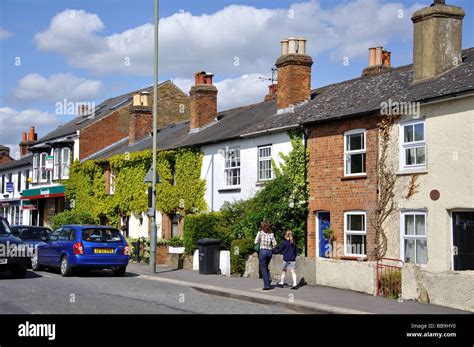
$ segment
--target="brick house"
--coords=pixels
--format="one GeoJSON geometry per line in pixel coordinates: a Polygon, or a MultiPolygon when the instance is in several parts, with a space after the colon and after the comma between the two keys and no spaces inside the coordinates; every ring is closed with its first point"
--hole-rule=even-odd
{"type": "MultiPolygon", "coordinates": [[[[128,141],[130,126],[134,129],[133,133],[142,136],[151,131],[151,125],[144,124],[141,117],[137,117],[132,107],[134,95],[142,98],[142,111],[151,115],[151,104],[149,104],[149,93],[152,88],[149,87],[108,99],[94,107],[87,104],[78,105],[76,117],[39,139],[35,139],[29,146],[29,151],[33,153],[32,182],[31,187],[23,192],[22,199],[39,207],[33,212],[33,225],[50,226],[51,218],[55,214],[64,210],[67,203],[64,198],[65,190],[61,180],[68,179],[70,164],[76,160],[82,160],[107,147],[119,142],[128,141]]],[[[189,117],[189,96],[170,81],[159,84],[158,93],[161,104],[158,108],[159,112],[167,115],[162,117],[162,123],[185,120],[189,117]]]]}

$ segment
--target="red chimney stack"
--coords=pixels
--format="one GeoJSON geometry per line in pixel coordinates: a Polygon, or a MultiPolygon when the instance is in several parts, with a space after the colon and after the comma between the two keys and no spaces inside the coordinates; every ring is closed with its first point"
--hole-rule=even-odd
{"type": "Polygon", "coordinates": [[[190,114],[191,118],[190,123],[190,130],[195,131],[213,122],[217,115],[217,96],[218,90],[213,84],[213,74],[202,71],[195,74],[195,85],[190,88],[190,114]]]}
{"type": "Polygon", "coordinates": [[[20,158],[22,158],[27,155],[28,155],[30,146],[36,141],[37,141],[37,134],[35,131],[35,127],[31,126],[27,135],[26,131],[22,133],[22,140],[19,145],[20,149],[20,158]]]}

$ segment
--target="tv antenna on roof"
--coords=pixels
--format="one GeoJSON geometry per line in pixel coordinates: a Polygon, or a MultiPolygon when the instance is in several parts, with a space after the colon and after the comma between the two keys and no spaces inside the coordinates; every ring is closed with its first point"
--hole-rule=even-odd
{"type": "Polygon", "coordinates": [[[273,83],[277,81],[277,72],[278,72],[277,68],[274,67],[270,70],[272,71],[272,75],[271,78],[258,77],[262,81],[271,81],[272,86],[274,84],[276,83],[273,83]]]}

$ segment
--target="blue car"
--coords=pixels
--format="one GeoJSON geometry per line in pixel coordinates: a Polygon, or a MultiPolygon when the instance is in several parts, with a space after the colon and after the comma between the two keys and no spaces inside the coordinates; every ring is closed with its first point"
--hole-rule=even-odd
{"type": "Polygon", "coordinates": [[[35,272],[45,267],[59,268],[62,276],[64,277],[72,275],[73,271],[77,269],[85,270],[90,269],[111,269],[115,276],[124,276],[129,260],[129,247],[126,241],[118,229],[102,226],[65,225],[50,234],[47,238],[44,238],[44,242],[38,245],[37,251],[32,260],[32,268],[35,272]]]}

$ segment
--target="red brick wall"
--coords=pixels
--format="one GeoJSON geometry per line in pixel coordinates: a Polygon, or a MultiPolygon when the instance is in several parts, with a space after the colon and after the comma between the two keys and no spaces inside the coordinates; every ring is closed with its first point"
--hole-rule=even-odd
{"type": "Polygon", "coordinates": [[[306,55],[299,55],[289,55],[281,57],[277,60],[276,64],[278,67],[278,82],[277,105],[278,109],[283,109],[309,99],[311,91],[311,74],[312,58],[306,55]]]}
{"type": "MultiPolygon", "coordinates": [[[[170,239],[171,237],[171,227],[172,223],[171,216],[165,213],[162,213],[162,237],[165,239],[170,239]]],[[[178,235],[182,237],[183,233],[184,218],[180,217],[179,219],[178,226],[178,235]]]]}
{"type": "Polygon", "coordinates": [[[114,112],[109,115],[94,122],[80,131],[80,154],[79,156],[81,160],[86,157],[120,140],[128,136],[129,126],[129,116],[130,114],[129,107],[125,107],[114,112]]]}
{"type": "Polygon", "coordinates": [[[366,117],[360,119],[322,123],[309,128],[308,135],[308,146],[310,157],[308,177],[310,184],[310,194],[308,224],[308,254],[311,258],[316,256],[316,211],[330,211],[330,223],[336,234],[336,241],[339,247],[343,252],[344,236],[344,212],[352,210],[361,210],[367,212],[367,222],[366,250],[369,257],[373,248],[374,236],[370,221],[374,215],[374,206],[376,202],[377,177],[376,170],[378,151],[377,144],[378,138],[376,125],[377,121],[375,117],[366,117]],[[344,132],[354,129],[362,129],[366,129],[366,178],[344,178],[344,132]]]}

